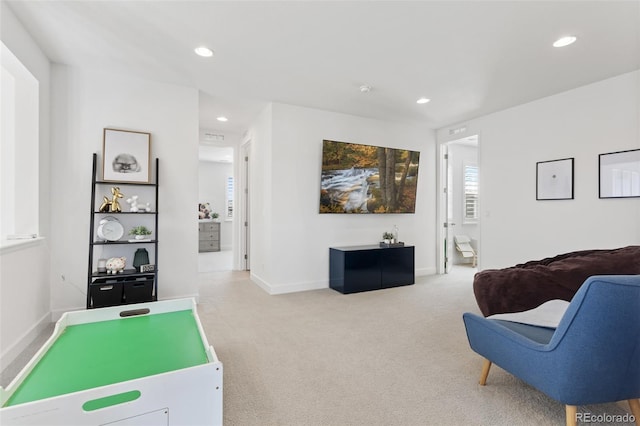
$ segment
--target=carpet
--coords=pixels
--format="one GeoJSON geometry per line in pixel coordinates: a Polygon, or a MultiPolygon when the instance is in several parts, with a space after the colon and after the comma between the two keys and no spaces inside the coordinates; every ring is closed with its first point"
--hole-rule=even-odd
{"type": "MultiPolygon", "coordinates": [[[[420,277],[415,285],[348,295],[329,289],[270,296],[250,281],[247,272],[201,273],[199,314],[208,338],[224,365],[224,416],[226,425],[529,425],[557,425],[565,423],[565,407],[496,366],[492,369],[485,387],[478,385],[482,359],[469,348],[461,316],[466,311],[479,313],[472,288],[474,268],[458,267],[449,275],[420,277]]],[[[625,403],[579,407],[578,412],[586,416],[624,415],[629,412],[625,403]]]]}

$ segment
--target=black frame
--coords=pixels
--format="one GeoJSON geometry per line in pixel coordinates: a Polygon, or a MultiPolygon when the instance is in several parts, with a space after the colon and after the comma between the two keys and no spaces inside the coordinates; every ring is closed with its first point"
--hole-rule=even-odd
{"type": "MultiPolygon", "coordinates": [[[[567,158],[555,160],[544,161],[536,163],[536,200],[567,200],[574,199],[574,164],[575,160],[572,156],[571,158],[567,158]],[[551,163],[558,163],[561,162],[567,162],[567,166],[571,168],[567,176],[570,178],[570,193],[565,196],[561,195],[558,197],[544,197],[540,195],[541,189],[541,179],[546,177],[546,172],[543,170],[541,170],[541,165],[551,163]]],[[[555,178],[555,175],[552,177],[555,178]]]]}
{"type": "Polygon", "coordinates": [[[103,135],[102,168],[102,175],[103,181],[125,183],[150,183],[152,175],[151,172],[151,133],[108,128],[103,128],[103,135]],[[135,165],[141,170],[138,172],[129,171],[125,173],[117,173],[109,169],[109,164],[113,164],[114,169],[118,163],[118,159],[122,156],[135,165]],[[137,156],[132,156],[133,152],[137,156]]]}
{"type": "MultiPolygon", "coordinates": [[[[607,153],[599,154],[598,169],[598,194],[600,199],[615,198],[636,198],[640,197],[640,186],[638,189],[638,194],[632,193],[632,195],[603,195],[603,169],[602,165],[603,159],[608,156],[621,155],[634,152],[638,154],[639,159],[637,160],[640,164],[640,149],[634,149],[632,150],[627,150],[607,153]]],[[[633,163],[633,156],[628,159],[633,163]]]]}

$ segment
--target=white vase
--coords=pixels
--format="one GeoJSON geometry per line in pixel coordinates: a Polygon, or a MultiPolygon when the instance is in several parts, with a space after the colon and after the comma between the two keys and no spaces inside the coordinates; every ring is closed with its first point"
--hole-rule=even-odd
{"type": "Polygon", "coordinates": [[[138,240],[142,240],[146,238],[146,236],[144,235],[135,235],[135,239],[138,240]]]}

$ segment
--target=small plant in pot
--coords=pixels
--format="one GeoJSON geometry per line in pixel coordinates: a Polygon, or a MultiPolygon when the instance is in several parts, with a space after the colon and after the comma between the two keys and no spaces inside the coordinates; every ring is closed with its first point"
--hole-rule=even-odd
{"type": "Polygon", "coordinates": [[[134,227],[130,230],[129,235],[134,235],[136,240],[140,240],[145,239],[146,236],[151,235],[152,232],[146,227],[142,225],[134,227]]]}
{"type": "Polygon", "coordinates": [[[211,216],[213,220],[217,220],[219,218],[219,214],[215,212],[214,212],[210,214],[212,215],[211,216]]]}
{"type": "Polygon", "coordinates": [[[394,236],[391,232],[384,232],[383,235],[383,239],[384,243],[389,244],[393,242],[394,236]]]}

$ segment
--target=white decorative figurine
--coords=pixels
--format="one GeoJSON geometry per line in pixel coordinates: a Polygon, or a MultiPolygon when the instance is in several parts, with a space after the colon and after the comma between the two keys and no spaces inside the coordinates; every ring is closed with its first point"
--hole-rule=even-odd
{"type": "Polygon", "coordinates": [[[135,195],[127,199],[126,201],[130,206],[130,212],[150,212],[151,210],[150,203],[147,203],[143,204],[138,202],[138,197],[139,196],[135,195]]]}
{"type": "Polygon", "coordinates": [[[136,195],[134,195],[127,199],[126,198],[126,202],[130,205],[130,211],[133,212],[137,212],[139,211],[138,202],[137,203],[138,196],[136,195]]]}

